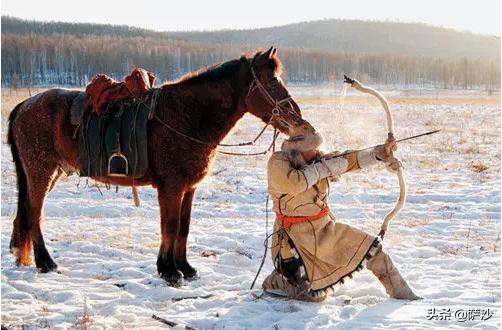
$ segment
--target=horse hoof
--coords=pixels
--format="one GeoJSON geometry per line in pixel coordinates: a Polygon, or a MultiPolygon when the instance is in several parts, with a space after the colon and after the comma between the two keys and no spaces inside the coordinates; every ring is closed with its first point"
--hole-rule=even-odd
{"type": "Polygon", "coordinates": [[[177,264],[178,270],[182,272],[184,279],[189,280],[194,280],[199,278],[198,274],[196,269],[186,262],[187,263],[179,263],[177,264]]]}
{"type": "Polygon", "coordinates": [[[169,286],[177,288],[181,287],[183,283],[183,277],[182,273],[176,270],[173,274],[160,274],[160,277],[164,279],[167,283],[169,286]]]}
{"type": "Polygon", "coordinates": [[[184,279],[188,281],[193,281],[199,279],[200,277],[195,269],[194,268],[192,273],[190,273],[184,274],[184,279]]]}
{"type": "Polygon", "coordinates": [[[44,261],[41,265],[37,265],[37,269],[38,268],[40,273],[46,273],[54,271],[57,271],[57,264],[53,261],[49,259],[50,260],[44,261]]]}
{"type": "Polygon", "coordinates": [[[28,267],[32,265],[32,261],[31,258],[25,258],[25,259],[18,257],[16,257],[16,261],[15,262],[17,267],[27,266],[28,267]]]}

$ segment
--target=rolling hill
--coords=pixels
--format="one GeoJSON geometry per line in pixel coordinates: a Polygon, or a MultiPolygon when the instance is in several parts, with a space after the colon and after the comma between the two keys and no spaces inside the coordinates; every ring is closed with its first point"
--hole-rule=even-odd
{"type": "Polygon", "coordinates": [[[12,17],[2,16],[2,33],[27,34],[42,34],[63,33],[79,36],[94,35],[105,36],[149,37],[163,39],[180,39],[194,42],[242,45],[257,45],[262,48],[270,45],[314,49],[331,52],[382,53],[389,53],[412,56],[423,56],[483,58],[500,58],[500,37],[463,32],[419,23],[408,23],[331,19],[298,23],[275,27],[255,29],[184,32],[160,32],[134,27],[84,23],[44,22],[28,21],[12,17]]]}
{"type": "Polygon", "coordinates": [[[352,20],[329,19],[324,20],[298,23],[275,27],[250,30],[232,30],[209,32],[175,32],[170,34],[176,37],[192,41],[199,41],[236,44],[272,44],[280,46],[311,48],[334,52],[396,53],[396,54],[417,56],[468,57],[496,58],[500,56],[500,39],[495,36],[482,35],[416,23],[404,23],[352,20]]]}

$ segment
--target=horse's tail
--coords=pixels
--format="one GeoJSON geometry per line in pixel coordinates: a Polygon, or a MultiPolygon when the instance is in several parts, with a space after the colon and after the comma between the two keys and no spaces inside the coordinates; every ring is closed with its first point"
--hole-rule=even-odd
{"type": "Polygon", "coordinates": [[[9,116],[8,133],[7,139],[10,146],[17,177],[18,198],[17,211],[17,217],[21,226],[25,226],[29,225],[26,223],[28,219],[27,214],[27,210],[29,205],[28,194],[28,189],[27,178],[21,162],[18,149],[15,140],[13,130],[13,124],[15,120],[17,114],[23,103],[22,101],[13,109],[9,116]]]}

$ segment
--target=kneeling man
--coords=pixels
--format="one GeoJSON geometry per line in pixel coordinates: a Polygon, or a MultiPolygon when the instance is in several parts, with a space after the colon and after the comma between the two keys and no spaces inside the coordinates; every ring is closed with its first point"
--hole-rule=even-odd
{"type": "Polygon", "coordinates": [[[390,257],[383,251],[379,238],[335,220],[330,211],[328,203],[329,186],[330,180],[345,173],[389,161],[390,149],[395,147],[395,143],[388,143],[368,150],[330,159],[334,154],[322,155],[318,148],[323,143],[322,138],[309,123],[298,127],[283,144],[281,150],[273,154],[268,163],[268,189],[276,216],[272,246],[272,254],[275,270],[263,282],[264,291],[280,293],[291,298],[309,301],[323,301],[327,296],[327,289],[351,276],[354,271],[361,269],[364,265],[375,274],[389,295],[394,298],[414,300],[419,298],[408,285],[394,265],[390,257]]]}

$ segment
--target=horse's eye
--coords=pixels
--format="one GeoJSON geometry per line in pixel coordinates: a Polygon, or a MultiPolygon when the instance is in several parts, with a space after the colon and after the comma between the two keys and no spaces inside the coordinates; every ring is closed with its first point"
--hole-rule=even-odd
{"type": "Polygon", "coordinates": [[[282,86],[279,79],[276,77],[274,77],[269,83],[270,88],[272,88],[276,91],[278,91],[281,87],[282,86]]]}

